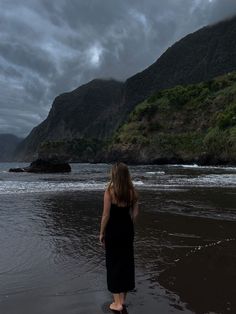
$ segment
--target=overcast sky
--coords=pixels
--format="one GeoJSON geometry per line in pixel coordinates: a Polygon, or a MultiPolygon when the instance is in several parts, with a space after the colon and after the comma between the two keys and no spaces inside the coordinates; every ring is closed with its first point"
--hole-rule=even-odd
{"type": "Polygon", "coordinates": [[[0,133],[12,133],[22,137],[26,136],[31,130],[35,126],[45,119],[49,111],[53,100],[58,94],[69,91],[94,78],[115,78],[119,80],[123,80],[144,69],[155,61],[169,46],[182,37],[204,26],[226,18],[236,13],[236,0],[19,0],[0,0],[0,133]]]}

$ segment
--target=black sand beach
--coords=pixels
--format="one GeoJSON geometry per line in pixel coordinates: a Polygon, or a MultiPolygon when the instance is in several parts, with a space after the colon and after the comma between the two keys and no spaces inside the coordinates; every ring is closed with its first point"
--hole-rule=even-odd
{"type": "MultiPolygon", "coordinates": [[[[140,195],[140,215],[135,228],[136,289],[128,296],[127,309],[128,314],[154,313],[235,313],[236,248],[236,214],[235,210],[236,194],[234,183],[224,186],[170,186],[160,185],[155,188],[147,188],[145,178],[141,178],[139,170],[132,169],[135,182],[143,180],[144,184],[137,185],[140,195]]],[[[1,272],[0,291],[0,313],[9,314],[37,313],[52,314],[74,314],[109,313],[108,307],[111,297],[107,289],[106,284],[104,252],[98,241],[99,226],[102,208],[103,190],[80,190],[74,191],[69,188],[62,191],[51,191],[19,193],[1,193],[0,220],[1,251],[0,268],[1,272]]],[[[74,177],[37,177],[31,176],[26,179],[31,182],[35,180],[44,184],[54,181],[63,182],[74,182],[74,177]]],[[[184,175],[192,180],[207,170],[185,171],[184,175]]],[[[170,169],[169,173],[176,178],[184,171],[170,169]]],[[[4,173],[1,177],[1,184],[9,180],[8,174],[4,173]]],[[[211,173],[217,175],[226,171],[207,169],[211,173]]],[[[105,182],[107,174],[102,167],[101,172],[105,182]]],[[[22,175],[18,180],[21,185],[23,181],[22,175]]],[[[164,170],[166,178],[169,169],[164,170]]],[[[226,172],[234,173],[234,170],[226,172]]]]}

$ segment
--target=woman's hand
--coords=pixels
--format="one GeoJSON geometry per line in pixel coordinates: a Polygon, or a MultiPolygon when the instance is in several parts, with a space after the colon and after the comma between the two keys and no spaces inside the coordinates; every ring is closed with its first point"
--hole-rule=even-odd
{"type": "Polygon", "coordinates": [[[104,247],[104,234],[100,234],[99,236],[99,240],[100,244],[104,247]]]}
{"type": "Polygon", "coordinates": [[[109,219],[110,215],[111,198],[109,193],[107,189],[104,194],[104,199],[103,212],[101,220],[100,234],[99,237],[100,244],[104,247],[105,239],[104,240],[105,229],[109,219]]]}

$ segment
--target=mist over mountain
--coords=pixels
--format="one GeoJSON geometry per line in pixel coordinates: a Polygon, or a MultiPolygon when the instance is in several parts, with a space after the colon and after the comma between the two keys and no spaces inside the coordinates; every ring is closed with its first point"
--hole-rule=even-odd
{"type": "Polygon", "coordinates": [[[126,82],[126,103],[132,106],[146,98],[155,91],[172,87],[176,85],[189,84],[201,82],[232,71],[236,70],[236,15],[235,17],[216,24],[207,26],[185,37],[166,50],[166,52],[152,65],[148,68],[130,78],[126,82]]]}
{"type": "Polygon", "coordinates": [[[80,161],[93,161],[100,148],[96,146],[96,140],[105,142],[109,140],[121,124],[125,122],[130,112],[134,109],[136,105],[155,93],[164,89],[173,87],[180,84],[185,85],[209,80],[217,76],[236,70],[236,17],[205,27],[185,37],[166,50],[166,51],[153,65],[123,82],[118,82],[114,80],[103,80],[97,79],[77,88],[71,92],[65,93],[55,98],[48,116],[43,122],[33,129],[23,142],[18,147],[16,153],[16,159],[25,160],[31,160],[37,156],[40,150],[47,154],[47,148],[52,147],[51,142],[57,148],[58,154],[62,154],[66,150],[69,159],[80,161]],[[74,147],[79,145],[77,156],[74,147]]]}
{"type": "Polygon", "coordinates": [[[1,162],[6,161],[10,161],[14,159],[14,152],[17,146],[23,139],[11,134],[0,134],[0,160],[1,162]]]}

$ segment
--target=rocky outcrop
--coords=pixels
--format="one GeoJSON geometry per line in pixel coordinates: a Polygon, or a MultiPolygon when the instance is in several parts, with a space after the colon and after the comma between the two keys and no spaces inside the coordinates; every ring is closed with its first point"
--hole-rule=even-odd
{"type": "Polygon", "coordinates": [[[37,159],[30,164],[30,166],[22,168],[11,168],[10,167],[9,172],[24,172],[43,173],[48,173],[69,172],[71,171],[71,167],[70,166],[67,162],[63,162],[55,159],[49,160],[37,159]]]}

